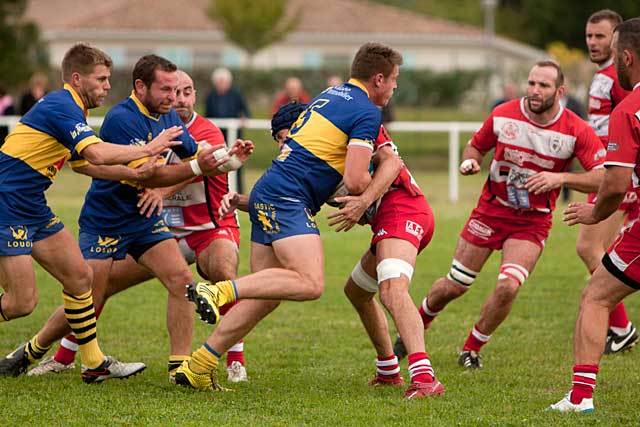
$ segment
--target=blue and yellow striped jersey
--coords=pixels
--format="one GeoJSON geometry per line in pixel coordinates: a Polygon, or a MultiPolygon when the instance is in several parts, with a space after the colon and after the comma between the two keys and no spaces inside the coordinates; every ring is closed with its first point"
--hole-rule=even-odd
{"type": "Polygon", "coordinates": [[[54,180],[57,173],[74,150],[80,152],[89,145],[101,141],[85,120],[87,113],[79,96],[69,85],[65,85],[64,89],[47,94],[22,118],[16,127],[7,137],[0,151],[0,224],[16,224],[29,225],[47,221],[51,216],[51,210],[47,207],[44,193],[54,180]]]}
{"type": "MultiPolygon", "coordinates": [[[[129,98],[113,107],[106,115],[100,133],[103,140],[122,145],[143,145],[149,142],[165,129],[175,126],[182,126],[184,132],[180,138],[182,144],[171,148],[182,160],[190,160],[197,154],[198,145],[189,134],[176,111],[172,109],[169,113],[162,115],[152,115],[142,103],[132,94],[129,98]]],[[[82,230],[94,233],[127,233],[138,230],[142,221],[157,221],[158,217],[146,218],[139,214],[137,207],[139,188],[134,185],[116,181],[104,180],[93,178],[78,221],[82,230]]],[[[74,155],[71,161],[72,165],[81,165],[83,160],[74,155]]],[[[146,160],[143,159],[129,163],[129,167],[136,167],[146,160]]]]}
{"type": "Polygon", "coordinates": [[[260,180],[261,191],[265,191],[270,194],[299,199],[306,202],[315,214],[330,196],[342,178],[344,171],[348,145],[361,145],[372,149],[381,124],[381,111],[369,98],[366,88],[354,78],[342,85],[328,88],[312,100],[291,128],[281,152],[260,180]]]}

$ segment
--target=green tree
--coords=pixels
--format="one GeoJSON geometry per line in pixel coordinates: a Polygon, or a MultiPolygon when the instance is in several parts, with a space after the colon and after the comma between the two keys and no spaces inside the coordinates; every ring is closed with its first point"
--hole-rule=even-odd
{"type": "Polygon", "coordinates": [[[46,68],[47,63],[37,26],[30,22],[26,22],[23,17],[27,4],[27,0],[0,0],[0,81],[10,87],[17,85],[27,80],[34,71],[46,68]]]}
{"type": "Polygon", "coordinates": [[[208,12],[211,19],[220,24],[228,39],[247,52],[249,59],[249,65],[251,66],[255,54],[264,48],[280,40],[296,27],[299,18],[298,13],[287,12],[288,0],[213,0],[208,12]]]}
{"type": "MultiPolygon", "coordinates": [[[[605,2],[598,0],[498,0],[495,21],[497,34],[521,41],[545,49],[547,45],[555,41],[561,41],[571,48],[584,49],[584,33],[586,21],[590,14],[602,8],[610,8],[621,14],[624,19],[640,16],[640,0],[617,0],[605,2]]],[[[429,15],[477,26],[483,26],[483,0],[375,0],[375,1],[429,15]]]]}
{"type": "Polygon", "coordinates": [[[585,38],[584,34],[586,21],[593,12],[605,8],[610,8],[621,14],[624,19],[640,16],[640,2],[636,0],[620,0],[605,2],[598,0],[501,0],[496,22],[499,33],[543,48],[555,41],[563,41],[568,47],[585,49],[585,38]]]}

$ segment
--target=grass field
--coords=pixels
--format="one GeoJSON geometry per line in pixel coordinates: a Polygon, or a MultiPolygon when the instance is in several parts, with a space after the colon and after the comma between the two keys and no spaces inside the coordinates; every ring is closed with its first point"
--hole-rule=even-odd
{"type": "MultiPolygon", "coordinates": [[[[567,415],[542,412],[545,407],[561,398],[571,385],[571,341],[580,292],[586,280],[586,272],[574,252],[576,231],[557,220],[540,263],[523,287],[510,317],[483,350],[485,368],[479,372],[464,372],[457,364],[457,354],[495,282],[500,256],[492,257],[466,297],[453,303],[434,323],[427,336],[427,347],[437,375],[446,388],[445,396],[409,402],[402,401],[402,390],[371,389],[366,384],[374,373],[374,352],[356,315],[342,293],[342,285],[370,239],[370,230],[360,227],[343,236],[327,229],[324,210],[318,215],[325,247],[327,273],[325,294],[318,301],[303,303],[286,302],[251,333],[245,346],[250,382],[233,386],[233,393],[200,393],[170,385],[167,379],[168,338],[164,322],[166,291],[154,280],[114,297],[107,305],[99,324],[100,343],[104,351],[126,361],[143,361],[149,366],[143,374],[127,380],[89,386],[82,383],[78,371],[46,377],[0,378],[0,426],[268,426],[490,426],[639,425],[640,419],[636,397],[640,386],[640,350],[603,359],[595,398],[596,412],[590,415],[567,415]]],[[[436,214],[436,232],[432,243],[418,259],[412,290],[415,301],[421,300],[433,280],[447,272],[458,233],[477,197],[484,177],[461,178],[461,203],[453,206],[446,201],[446,173],[417,174],[436,214]]],[[[5,354],[34,334],[55,306],[61,303],[60,286],[37,267],[40,295],[39,306],[31,316],[0,325],[0,354],[5,354]]],[[[88,181],[65,169],[48,194],[49,203],[75,233],[76,220],[88,181]]],[[[248,272],[248,225],[243,215],[241,273],[248,272]]],[[[211,327],[197,322],[193,349],[207,337],[211,327]]],[[[640,323],[640,301],[634,296],[627,301],[632,320],[640,323]]],[[[256,173],[248,172],[248,181],[255,179],[256,173]]],[[[405,361],[402,371],[407,378],[405,361]]]]}

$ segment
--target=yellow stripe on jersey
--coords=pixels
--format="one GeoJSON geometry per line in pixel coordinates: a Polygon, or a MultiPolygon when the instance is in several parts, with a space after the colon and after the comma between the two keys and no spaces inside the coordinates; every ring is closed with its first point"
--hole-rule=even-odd
{"type": "Polygon", "coordinates": [[[308,121],[301,127],[299,132],[292,136],[295,141],[317,157],[325,162],[342,175],[344,172],[347,147],[347,140],[348,136],[332,123],[320,114],[314,111],[312,111],[308,121]]]}
{"type": "Polygon", "coordinates": [[[364,91],[369,99],[370,97],[369,93],[368,91],[364,84],[359,80],[354,78],[350,78],[348,81],[349,84],[352,84],[358,87],[364,91]]]}
{"type": "Polygon", "coordinates": [[[134,102],[142,114],[148,118],[157,122],[160,120],[161,115],[152,115],[149,111],[135,95],[135,92],[132,90],[130,97],[134,102]]]}
{"type": "Polygon", "coordinates": [[[77,144],[75,148],[77,152],[77,153],[81,153],[87,146],[97,143],[102,142],[102,140],[96,136],[93,135],[83,139],[79,142],[77,144]]]}
{"type": "Polygon", "coordinates": [[[85,159],[79,159],[77,160],[71,160],[67,163],[73,168],[75,168],[85,166],[89,164],[89,162],[85,159]]]}
{"type": "Polygon", "coordinates": [[[75,103],[83,110],[85,117],[89,115],[89,111],[85,107],[80,97],[77,93],[72,87],[72,86],[66,83],[65,83],[63,87],[65,89],[70,92],[75,103]]]}
{"type": "MultiPolygon", "coordinates": [[[[32,128],[22,123],[18,123],[11,134],[7,138],[4,144],[0,150],[11,157],[21,160],[35,170],[48,178],[53,179],[55,173],[52,173],[51,166],[61,161],[65,161],[71,157],[70,151],[66,147],[51,136],[45,133],[32,128]]],[[[82,149],[90,144],[102,141],[94,135],[85,139],[78,144],[82,149]]]]}

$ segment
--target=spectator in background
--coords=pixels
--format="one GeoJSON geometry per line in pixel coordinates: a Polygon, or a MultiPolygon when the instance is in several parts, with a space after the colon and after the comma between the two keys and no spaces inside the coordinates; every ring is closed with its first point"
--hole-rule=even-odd
{"type": "MultiPolygon", "coordinates": [[[[232,85],[233,79],[231,72],[225,68],[221,67],[215,69],[211,75],[211,79],[213,87],[206,99],[205,114],[207,118],[239,118],[243,121],[251,116],[250,111],[242,93],[238,88],[232,85]]],[[[239,193],[243,193],[242,182],[242,168],[237,171],[237,189],[239,193]]],[[[220,128],[228,145],[229,145],[227,129],[221,126],[220,128]]],[[[241,122],[241,126],[236,137],[242,140],[242,129],[243,125],[241,122]]]]}
{"type": "Polygon", "coordinates": [[[276,95],[274,104],[272,108],[271,117],[275,114],[281,106],[287,104],[292,101],[296,101],[305,104],[309,103],[311,99],[308,93],[304,89],[302,81],[299,78],[291,76],[285,81],[283,90],[277,93],[276,95]]]}
{"type": "Polygon", "coordinates": [[[564,107],[572,111],[582,119],[587,121],[587,111],[584,103],[571,94],[571,88],[569,82],[565,82],[566,90],[564,96],[560,100],[560,104],[564,107]]]}
{"type": "MultiPolygon", "coordinates": [[[[13,104],[13,99],[7,92],[4,86],[0,85],[0,116],[6,116],[15,114],[15,110],[13,104]]],[[[0,125],[0,146],[3,144],[4,140],[8,134],[8,126],[4,125],[0,125]]]]}
{"type": "Polygon", "coordinates": [[[501,104],[516,98],[517,96],[517,86],[513,83],[509,82],[504,85],[503,92],[503,97],[498,99],[493,102],[491,106],[491,111],[497,106],[501,104]]]}
{"type": "Polygon", "coordinates": [[[29,79],[29,89],[22,95],[20,103],[20,115],[25,115],[31,108],[35,104],[47,93],[48,79],[43,73],[36,73],[29,79]]]}
{"type": "MultiPolygon", "coordinates": [[[[238,88],[232,85],[233,79],[231,72],[227,69],[222,67],[214,70],[211,75],[211,79],[213,87],[206,99],[206,117],[211,118],[240,118],[242,119],[251,117],[250,111],[242,93],[238,88]]],[[[226,142],[227,138],[227,129],[221,128],[226,142]]],[[[236,138],[242,138],[240,130],[236,138]]]]}

